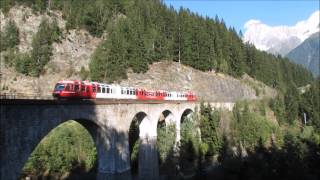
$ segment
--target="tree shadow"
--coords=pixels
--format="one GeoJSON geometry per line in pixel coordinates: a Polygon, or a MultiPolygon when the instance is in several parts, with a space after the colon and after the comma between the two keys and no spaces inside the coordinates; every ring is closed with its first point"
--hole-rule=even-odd
{"type": "Polygon", "coordinates": [[[230,147],[227,139],[224,140],[224,144],[219,157],[220,164],[215,168],[210,171],[206,172],[206,176],[196,179],[212,179],[213,177],[218,180],[222,179],[227,180],[253,180],[257,179],[264,180],[276,179],[287,180],[301,180],[299,179],[315,180],[320,178],[320,145],[308,140],[298,140],[288,136],[284,143],[286,144],[281,148],[276,147],[273,142],[270,147],[265,147],[263,144],[261,138],[258,142],[256,147],[252,151],[248,151],[248,155],[244,157],[240,155],[234,155],[235,153],[230,154],[230,147]]]}

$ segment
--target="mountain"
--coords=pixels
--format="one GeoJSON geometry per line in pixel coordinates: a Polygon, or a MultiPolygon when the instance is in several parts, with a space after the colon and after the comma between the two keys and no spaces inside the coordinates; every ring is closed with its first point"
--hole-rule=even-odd
{"type": "MultiPolygon", "coordinates": [[[[293,83],[297,86],[302,86],[312,81],[312,75],[306,69],[296,65],[285,58],[278,57],[258,50],[250,44],[244,44],[234,28],[227,28],[223,19],[216,18],[212,19],[199,16],[186,9],[175,10],[167,7],[159,0],[154,1],[142,0],[137,1],[127,0],[131,3],[118,4],[113,0],[95,0],[94,3],[89,2],[77,3],[73,1],[54,1],[49,8],[37,1],[36,4],[26,2],[21,6],[9,4],[0,10],[0,18],[1,36],[7,43],[1,43],[0,53],[1,63],[6,68],[0,68],[2,93],[23,93],[49,95],[55,82],[62,79],[89,79],[93,81],[122,83],[125,79],[131,78],[129,72],[141,74],[143,78],[154,63],[162,61],[180,61],[181,65],[185,65],[204,72],[212,72],[237,79],[242,78],[245,74],[271,87],[284,89],[293,83]]],[[[151,89],[162,89],[166,88],[180,90],[180,87],[174,88],[165,82],[173,82],[177,84],[182,84],[177,75],[168,74],[172,81],[151,80],[164,85],[164,87],[152,86],[151,89]]],[[[236,89],[233,82],[220,89],[210,89],[208,92],[227,92],[225,87],[236,89]]],[[[216,81],[196,87],[205,87],[220,84],[216,81]]],[[[195,90],[185,84],[183,88],[195,90]]],[[[168,70],[162,70],[170,73],[169,69],[176,69],[168,66],[168,70]]],[[[264,92],[254,89],[258,95],[264,92]]],[[[195,79],[191,75],[187,74],[188,78],[195,79]]],[[[136,81],[142,81],[140,76],[136,81]]],[[[202,79],[212,79],[207,76],[202,79]]],[[[197,82],[203,82],[200,77],[197,82]]],[[[135,86],[134,80],[130,85],[135,86]]],[[[210,93],[204,96],[211,96],[210,93]]]]}
{"type": "MultiPolygon", "coordinates": [[[[1,80],[1,93],[23,93],[29,95],[37,94],[43,97],[51,97],[52,89],[57,81],[64,79],[81,79],[81,69],[89,69],[90,58],[99,45],[103,40],[102,38],[94,37],[87,31],[83,29],[73,29],[67,31],[65,26],[66,22],[62,17],[60,11],[52,11],[50,15],[42,14],[34,14],[31,8],[20,6],[16,6],[10,9],[6,17],[0,10],[0,26],[2,30],[10,19],[16,22],[20,36],[20,42],[17,48],[20,52],[28,52],[32,50],[32,38],[37,32],[42,19],[47,18],[51,20],[55,18],[63,34],[60,41],[53,43],[52,50],[52,55],[49,62],[44,68],[44,70],[40,77],[32,77],[19,73],[12,67],[0,68],[1,80]],[[27,14],[28,18],[23,19],[27,14]]],[[[207,100],[233,102],[242,99],[254,99],[265,96],[275,96],[276,92],[270,88],[260,83],[253,80],[242,80],[236,79],[230,76],[214,72],[206,73],[178,63],[170,61],[162,61],[160,62],[151,64],[145,73],[135,73],[130,70],[127,72],[128,79],[118,82],[124,86],[129,86],[142,87],[150,89],[190,90],[196,92],[199,97],[206,97],[207,100]],[[267,92],[263,94],[256,95],[256,91],[267,92]],[[256,86],[260,86],[257,91],[256,86]]],[[[4,57],[7,52],[0,52],[0,57],[4,57]]],[[[3,58],[0,59],[1,64],[5,64],[3,58]]]]}
{"type": "Polygon", "coordinates": [[[319,31],[320,22],[319,21],[320,11],[316,11],[306,20],[298,22],[295,26],[270,26],[263,23],[259,20],[249,20],[245,25],[245,32],[243,37],[243,41],[254,44],[256,48],[265,51],[275,54],[279,54],[284,56],[296,47],[313,34],[319,31]]]}
{"type": "Polygon", "coordinates": [[[294,49],[288,53],[287,57],[294,62],[302,65],[312,72],[314,76],[319,76],[319,63],[320,59],[319,55],[320,51],[320,32],[317,32],[304,41],[304,42],[294,49]]]}

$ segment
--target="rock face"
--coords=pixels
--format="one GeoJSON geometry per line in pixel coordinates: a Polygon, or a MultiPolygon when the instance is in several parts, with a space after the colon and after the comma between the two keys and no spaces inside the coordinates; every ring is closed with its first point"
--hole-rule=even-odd
{"type": "Polygon", "coordinates": [[[220,102],[233,102],[237,100],[246,99],[253,99],[257,98],[255,90],[241,81],[226,75],[214,73],[215,72],[203,72],[180,64],[175,62],[169,61],[162,61],[149,66],[149,71],[143,74],[128,73],[128,80],[124,80],[119,84],[126,86],[144,87],[150,89],[158,89],[178,91],[182,91],[190,90],[194,92],[198,95],[200,99],[207,101],[220,102]]]}
{"type": "Polygon", "coordinates": [[[0,88],[2,93],[14,93],[37,94],[44,96],[51,96],[51,92],[56,82],[63,79],[80,79],[78,74],[82,66],[87,69],[92,54],[101,41],[101,39],[93,37],[86,31],[82,30],[65,30],[65,23],[60,12],[54,11],[50,12],[50,16],[46,14],[34,14],[30,8],[20,6],[18,7],[13,7],[6,16],[0,11],[0,16],[1,28],[3,28],[10,18],[15,21],[19,29],[20,39],[20,43],[18,47],[19,51],[27,53],[31,51],[32,47],[31,45],[33,36],[37,31],[42,18],[47,18],[50,20],[56,19],[60,28],[63,32],[61,42],[53,44],[53,55],[48,63],[45,67],[45,72],[38,78],[25,76],[16,72],[13,68],[4,66],[3,58],[1,58],[1,84],[0,88]]]}
{"type": "Polygon", "coordinates": [[[319,55],[320,49],[320,32],[317,32],[304,41],[304,42],[290,52],[287,56],[290,60],[298,64],[302,65],[310,71],[312,72],[315,77],[319,76],[320,74],[319,70],[320,58],[320,53],[319,55]]]}
{"type": "MultiPolygon", "coordinates": [[[[51,97],[52,90],[56,82],[63,79],[80,79],[79,72],[82,66],[88,70],[88,67],[92,54],[103,39],[94,37],[84,30],[65,30],[65,21],[62,17],[61,12],[53,11],[47,14],[34,14],[30,8],[19,6],[11,9],[6,16],[0,11],[1,28],[10,19],[15,20],[20,32],[20,40],[19,51],[28,53],[32,49],[31,44],[32,40],[32,36],[36,33],[42,18],[46,17],[50,20],[56,19],[63,32],[61,42],[53,44],[53,55],[48,63],[45,67],[45,71],[39,78],[29,77],[18,73],[11,67],[5,67],[1,57],[1,93],[13,93],[36,94],[44,97],[46,96],[51,97]]],[[[143,87],[149,89],[154,89],[173,90],[177,91],[188,90],[194,91],[200,98],[206,101],[219,102],[232,102],[243,99],[257,99],[256,92],[251,86],[246,83],[247,79],[238,80],[229,76],[212,72],[202,72],[174,62],[168,61],[163,61],[149,65],[149,70],[144,74],[137,74],[133,73],[128,70],[128,79],[119,83],[125,86],[143,87]]]]}

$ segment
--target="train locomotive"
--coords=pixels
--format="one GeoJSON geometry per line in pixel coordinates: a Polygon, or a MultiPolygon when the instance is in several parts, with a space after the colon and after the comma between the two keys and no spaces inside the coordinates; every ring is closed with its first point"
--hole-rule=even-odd
{"type": "Polygon", "coordinates": [[[126,99],[141,100],[178,101],[197,101],[197,96],[190,91],[182,92],[171,91],[159,90],[148,90],[141,88],[129,87],[125,87],[115,84],[109,84],[94,82],[83,81],[73,80],[64,80],[57,82],[53,91],[53,97],[60,99],[126,99]]]}

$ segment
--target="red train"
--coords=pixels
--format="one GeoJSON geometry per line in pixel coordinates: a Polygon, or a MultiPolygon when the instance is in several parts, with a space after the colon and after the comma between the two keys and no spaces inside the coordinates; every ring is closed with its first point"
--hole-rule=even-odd
{"type": "Polygon", "coordinates": [[[185,92],[181,92],[158,90],[148,90],[140,88],[129,87],[125,87],[114,84],[109,84],[93,82],[72,80],[64,80],[58,82],[55,86],[53,93],[54,98],[70,98],[93,99],[126,99],[149,100],[165,100],[188,101],[197,101],[197,96],[190,91],[185,92]]]}

